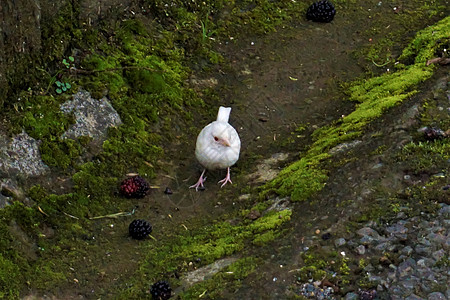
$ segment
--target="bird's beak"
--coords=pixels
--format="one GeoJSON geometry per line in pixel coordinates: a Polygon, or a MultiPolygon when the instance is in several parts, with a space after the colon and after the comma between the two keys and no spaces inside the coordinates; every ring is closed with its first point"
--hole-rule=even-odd
{"type": "Polygon", "coordinates": [[[226,139],[220,139],[220,143],[224,146],[226,147],[230,147],[231,146],[229,141],[226,139]]]}

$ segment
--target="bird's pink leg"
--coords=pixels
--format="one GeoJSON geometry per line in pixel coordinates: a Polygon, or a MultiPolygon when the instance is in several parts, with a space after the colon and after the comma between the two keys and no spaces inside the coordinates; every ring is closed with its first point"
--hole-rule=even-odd
{"type": "Polygon", "coordinates": [[[230,176],[230,167],[227,168],[227,173],[226,177],[218,182],[218,183],[222,183],[221,187],[224,187],[222,186],[226,185],[227,182],[230,182],[231,185],[232,183],[230,176]]]}
{"type": "Polygon", "coordinates": [[[203,188],[203,184],[206,180],[206,177],[203,177],[206,170],[207,169],[204,169],[201,175],[196,184],[193,185],[188,188],[195,188],[197,192],[198,190],[198,188],[201,187],[203,188]]]}

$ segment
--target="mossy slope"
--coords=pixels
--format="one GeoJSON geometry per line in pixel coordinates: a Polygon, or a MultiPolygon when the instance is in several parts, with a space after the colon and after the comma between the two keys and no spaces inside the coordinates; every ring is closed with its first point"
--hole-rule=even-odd
{"type": "Polygon", "coordinates": [[[431,77],[436,66],[426,64],[427,60],[431,59],[440,48],[449,42],[448,31],[450,24],[450,16],[421,31],[403,52],[400,58],[404,59],[415,56],[414,64],[406,66],[402,64],[398,70],[365,80],[356,81],[349,89],[348,100],[358,102],[353,112],[337,121],[333,125],[322,127],[313,133],[314,142],[300,160],[283,169],[275,179],[264,186],[262,194],[264,195],[270,192],[274,192],[280,195],[289,195],[293,201],[304,201],[323,188],[328,178],[327,174],[329,169],[327,165],[332,164],[331,155],[327,152],[334,146],[354,139],[362,134],[365,128],[370,122],[379,117],[386,111],[417,93],[416,87],[422,82],[431,77]]]}

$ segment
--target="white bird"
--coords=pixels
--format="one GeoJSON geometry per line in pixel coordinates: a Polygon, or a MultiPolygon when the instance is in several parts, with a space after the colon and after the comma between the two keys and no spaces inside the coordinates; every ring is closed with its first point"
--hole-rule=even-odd
{"type": "Polygon", "coordinates": [[[221,188],[229,182],[232,183],[230,176],[230,167],[236,163],[239,158],[241,144],[239,136],[237,132],[228,122],[231,110],[231,107],[224,107],[220,106],[218,111],[217,120],[205,126],[197,137],[195,154],[197,159],[204,169],[197,183],[189,187],[194,188],[198,191],[198,188],[202,186],[206,179],[204,176],[206,169],[211,170],[228,168],[226,177],[217,183],[222,183],[221,188]]]}

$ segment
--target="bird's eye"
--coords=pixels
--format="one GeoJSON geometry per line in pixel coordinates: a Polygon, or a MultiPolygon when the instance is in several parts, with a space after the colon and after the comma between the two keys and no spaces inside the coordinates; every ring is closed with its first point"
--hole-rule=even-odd
{"type": "Polygon", "coordinates": [[[214,135],[214,140],[217,141],[219,140],[219,138],[215,136],[214,135]]]}

